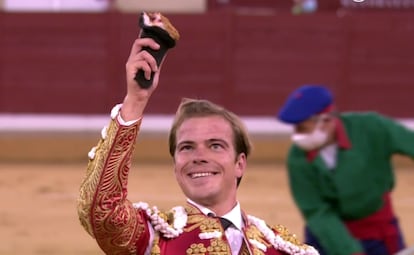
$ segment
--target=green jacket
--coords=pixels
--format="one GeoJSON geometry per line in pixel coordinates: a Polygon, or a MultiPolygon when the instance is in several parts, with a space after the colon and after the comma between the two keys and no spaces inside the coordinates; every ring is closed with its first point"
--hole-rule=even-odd
{"type": "Polygon", "coordinates": [[[347,135],[351,143],[351,149],[338,149],[337,156],[337,166],[329,171],[320,155],[311,161],[307,157],[307,153],[295,145],[290,148],[287,162],[290,186],[293,197],[309,228],[329,255],[347,255],[363,251],[359,242],[351,236],[343,222],[345,220],[361,219],[373,213],[382,207],[382,196],[393,189],[395,182],[391,158],[395,154],[401,154],[414,156],[414,132],[394,121],[375,113],[344,113],[339,117],[343,124],[347,135]]]}

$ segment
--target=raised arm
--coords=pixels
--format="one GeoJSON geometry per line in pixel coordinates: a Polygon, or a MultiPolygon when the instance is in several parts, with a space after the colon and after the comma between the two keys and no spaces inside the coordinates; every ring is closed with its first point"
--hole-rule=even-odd
{"type": "Polygon", "coordinates": [[[89,154],[89,162],[85,179],[81,185],[78,201],[78,214],[82,225],[89,234],[94,237],[103,251],[108,254],[143,254],[149,243],[149,231],[146,217],[144,212],[133,208],[131,202],[127,200],[127,183],[136,137],[138,133],[142,114],[151,95],[158,85],[159,71],[154,58],[147,51],[141,51],[142,47],[146,46],[155,50],[159,47],[153,40],[148,39],[137,39],[132,47],[130,56],[126,65],[127,94],[122,105],[118,105],[112,111],[110,125],[102,131],[102,137],[97,146],[93,148],[89,154]],[[146,78],[150,77],[151,71],[155,73],[153,85],[147,89],[140,88],[134,79],[136,71],[140,69],[144,70],[146,78]]]}

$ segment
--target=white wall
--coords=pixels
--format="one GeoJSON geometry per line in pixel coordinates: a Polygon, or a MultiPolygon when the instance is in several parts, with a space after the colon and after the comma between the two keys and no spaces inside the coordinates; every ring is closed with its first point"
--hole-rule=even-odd
{"type": "Polygon", "coordinates": [[[144,11],[155,11],[173,13],[201,13],[206,11],[207,7],[207,0],[119,0],[115,2],[115,7],[119,10],[123,12],[135,12],[133,13],[144,11]]]}
{"type": "Polygon", "coordinates": [[[89,12],[93,12],[106,11],[109,6],[109,0],[3,0],[4,10],[12,12],[34,12],[51,11],[49,12],[58,11],[70,11],[83,12],[81,11],[89,12]]]}
{"type": "Polygon", "coordinates": [[[156,11],[172,13],[201,13],[206,11],[207,7],[207,0],[0,0],[0,6],[3,1],[4,10],[11,12],[57,12],[61,11],[68,12],[99,12],[108,10],[110,6],[110,2],[113,2],[114,7],[122,12],[133,12],[135,13],[143,11],[156,11]]]}

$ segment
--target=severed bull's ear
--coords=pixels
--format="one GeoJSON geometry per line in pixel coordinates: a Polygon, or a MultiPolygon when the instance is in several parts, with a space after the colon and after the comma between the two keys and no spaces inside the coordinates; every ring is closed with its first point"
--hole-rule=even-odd
{"type": "MultiPolygon", "coordinates": [[[[151,38],[161,46],[158,50],[154,50],[148,47],[143,47],[142,50],[145,50],[151,54],[156,60],[158,68],[160,66],[168,50],[176,46],[176,41],[180,38],[178,31],[165,16],[158,12],[152,13],[142,12],[139,19],[139,25],[141,29],[140,34],[140,38],[151,38]]],[[[154,76],[154,72],[152,72],[149,80],[146,79],[143,70],[138,70],[135,79],[139,85],[143,88],[148,88],[152,85],[154,76]]]]}

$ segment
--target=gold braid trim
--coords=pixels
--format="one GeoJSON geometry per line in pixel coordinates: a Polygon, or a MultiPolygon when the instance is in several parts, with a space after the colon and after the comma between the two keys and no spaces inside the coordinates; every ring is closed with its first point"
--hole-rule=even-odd
{"type": "Polygon", "coordinates": [[[155,235],[151,250],[150,254],[153,255],[160,255],[161,253],[160,247],[159,244],[160,238],[159,233],[156,233],[156,237],[155,235]]]}
{"type": "Polygon", "coordinates": [[[127,194],[126,188],[127,188],[128,175],[131,164],[131,158],[135,145],[136,138],[140,125],[140,121],[133,125],[129,126],[120,126],[117,121],[112,119],[107,130],[107,135],[98,142],[93,159],[90,159],[87,167],[86,176],[81,185],[77,208],[79,217],[81,224],[90,235],[95,238],[102,249],[106,252],[112,254],[131,254],[136,252],[135,243],[145,229],[145,222],[138,212],[126,198],[127,194]]]}
{"type": "Polygon", "coordinates": [[[296,235],[289,232],[289,230],[285,226],[278,224],[279,225],[272,226],[271,229],[277,232],[280,237],[284,240],[289,242],[303,249],[306,249],[311,246],[309,246],[299,241],[296,235]]]}

